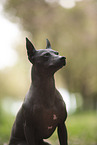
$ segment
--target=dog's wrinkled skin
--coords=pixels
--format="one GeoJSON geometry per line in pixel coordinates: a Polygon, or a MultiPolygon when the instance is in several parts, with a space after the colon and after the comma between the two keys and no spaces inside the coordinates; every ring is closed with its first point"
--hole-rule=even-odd
{"type": "Polygon", "coordinates": [[[61,68],[66,64],[65,57],[59,56],[58,52],[55,51],[51,49],[51,46],[49,41],[47,38],[47,44],[46,49],[36,50],[30,41],[26,38],[26,45],[28,57],[29,61],[33,64],[31,74],[31,85],[29,90],[25,98],[24,102],[17,115],[13,126],[10,140],[9,145],[50,145],[50,144],[43,141],[43,139],[46,139],[50,137],[56,128],[57,126],[59,141],[60,141],[60,145],[67,145],[67,132],[66,128],[65,123],[64,123],[67,117],[67,114],[65,104],[60,94],[56,88],[55,87],[54,77],[54,73],[61,68]]]}

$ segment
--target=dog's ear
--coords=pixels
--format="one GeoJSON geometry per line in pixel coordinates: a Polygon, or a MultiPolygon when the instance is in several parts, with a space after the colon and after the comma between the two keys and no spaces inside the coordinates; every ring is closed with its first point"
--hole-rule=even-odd
{"type": "Polygon", "coordinates": [[[46,49],[51,49],[51,45],[49,40],[47,38],[46,40],[46,49]]]}
{"type": "Polygon", "coordinates": [[[28,58],[31,63],[33,63],[34,56],[36,52],[36,49],[35,48],[28,38],[26,36],[26,46],[27,50],[28,58]]]}

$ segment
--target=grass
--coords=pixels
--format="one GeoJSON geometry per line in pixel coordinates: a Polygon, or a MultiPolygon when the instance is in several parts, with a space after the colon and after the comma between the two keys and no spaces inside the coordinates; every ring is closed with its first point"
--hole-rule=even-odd
{"type": "Polygon", "coordinates": [[[12,115],[4,113],[5,112],[0,112],[0,145],[3,145],[4,143],[8,143],[11,131],[12,126],[14,119],[14,117],[12,115]]]}
{"type": "Polygon", "coordinates": [[[72,144],[73,145],[73,144],[80,145],[80,144],[83,145],[97,145],[97,113],[95,112],[87,112],[80,114],[76,114],[72,116],[71,115],[67,121],[68,130],[69,134],[70,141],[70,145],[72,144]]]}
{"type": "MultiPolygon", "coordinates": [[[[78,113],[68,116],[68,118],[66,122],[67,129],[68,131],[68,135],[69,145],[97,145],[97,112],[84,112],[82,113],[78,113]]],[[[3,145],[4,143],[8,143],[13,122],[14,121],[14,117],[11,117],[13,116],[7,114],[3,114],[3,116],[0,112],[0,145],[3,145]]],[[[47,140],[53,144],[53,145],[57,145],[59,144],[58,141],[57,132],[56,130],[52,137],[51,137],[47,140]]]]}

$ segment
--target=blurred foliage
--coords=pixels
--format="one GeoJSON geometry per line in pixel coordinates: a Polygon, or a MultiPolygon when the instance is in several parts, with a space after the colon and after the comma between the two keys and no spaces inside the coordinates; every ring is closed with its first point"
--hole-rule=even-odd
{"type": "Polygon", "coordinates": [[[29,71],[26,66],[26,71],[25,68],[22,63],[21,61],[21,63],[17,63],[17,65],[15,65],[15,66],[11,68],[7,68],[1,71],[0,74],[0,97],[12,97],[10,96],[17,97],[24,97],[25,95],[25,91],[23,90],[26,90],[26,93],[29,87],[29,81],[26,79],[30,79],[27,75],[29,71]]]}
{"type": "MultiPolygon", "coordinates": [[[[71,92],[80,92],[84,99],[84,108],[92,108],[96,109],[97,103],[97,0],[87,1],[83,1],[77,4],[77,6],[71,9],[65,9],[58,5],[54,3],[50,4],[47,3],[43,0],[37,1],[39,0],[18,0],[20,1],[12,0],[8,0],[5,5],[6,16],[11,20],[15,22],[19,22],[20,26],[26,31],[30,32],[30,36],[33,41],[37,49],[45,48],[45,39],[47,38],[51,40],[52,48],[59,51],[61,55],[65,55],[67,58],[67,65],[60,73],[62,76],[62,81],[65,87],[71,92]]],[[[19,64],[12,70],[7,73],[6,75],[4,71],[2,75],[0,72],[0,79],[2,84],[2,95],[4,92],[4,88],[7,88],[8,82],[10,81],[10,85],[11,91],[8,87],[7,94],[15,96],[19,96],[23,95],[27,91],[26,87],[27,87],[26,83],[28,79],[27,74],[28,69],[26,61],[23,61],[24,71],[26,68],[26,72],[22,72],[20,64],[19,64]],[[15,73],[18,73],[18,78],[16,77],[14,78],[15,73]],[[3,81],[3,77],[9,80],[4,82],[3,81]],[[21,77],[21,81],[19,81],[19,77],[21,77]],[[16,85],[14,87],[13,83],[16,85]],[[12,79],[12,86],[11,84],[12,79]]],[[[17,49],[18,53],[20,54],[20,58],[26,59],[24,54],[25,48],[21,49],[21,44],[17,49]]]]}

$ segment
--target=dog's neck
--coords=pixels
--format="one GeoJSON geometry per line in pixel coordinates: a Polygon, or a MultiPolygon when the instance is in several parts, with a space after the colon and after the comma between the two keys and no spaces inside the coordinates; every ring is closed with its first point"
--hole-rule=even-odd
{"type": "Polygon", "coordinates": [[[52,101],[53,102],[55,94],[55,86],[54,75],[50,75],[49,72],[45,74],[46,73],[40,72],[36,69],[38,68],[35,68],[33,65],[31,72],[31,78],[32,82],[31,85],[34,89],[35,91],[36,89],[36,93],[37,93],[41,96],[39,97],[45,100],[43,101],[46,101],[50,103],[52,101]]]}
{"type": "Polygon", "coordinates": [[[37,89],[37,87],[46,89],[47,87],[48,91],[51,87],[54,91],[55,86],[54,75],[50,75],[50,73],[49,72],[45,73],[45,72],[38,71],[36,67],[33,66],[31,72],[31,78],[33,86],[35,86],[37,89]]]}

